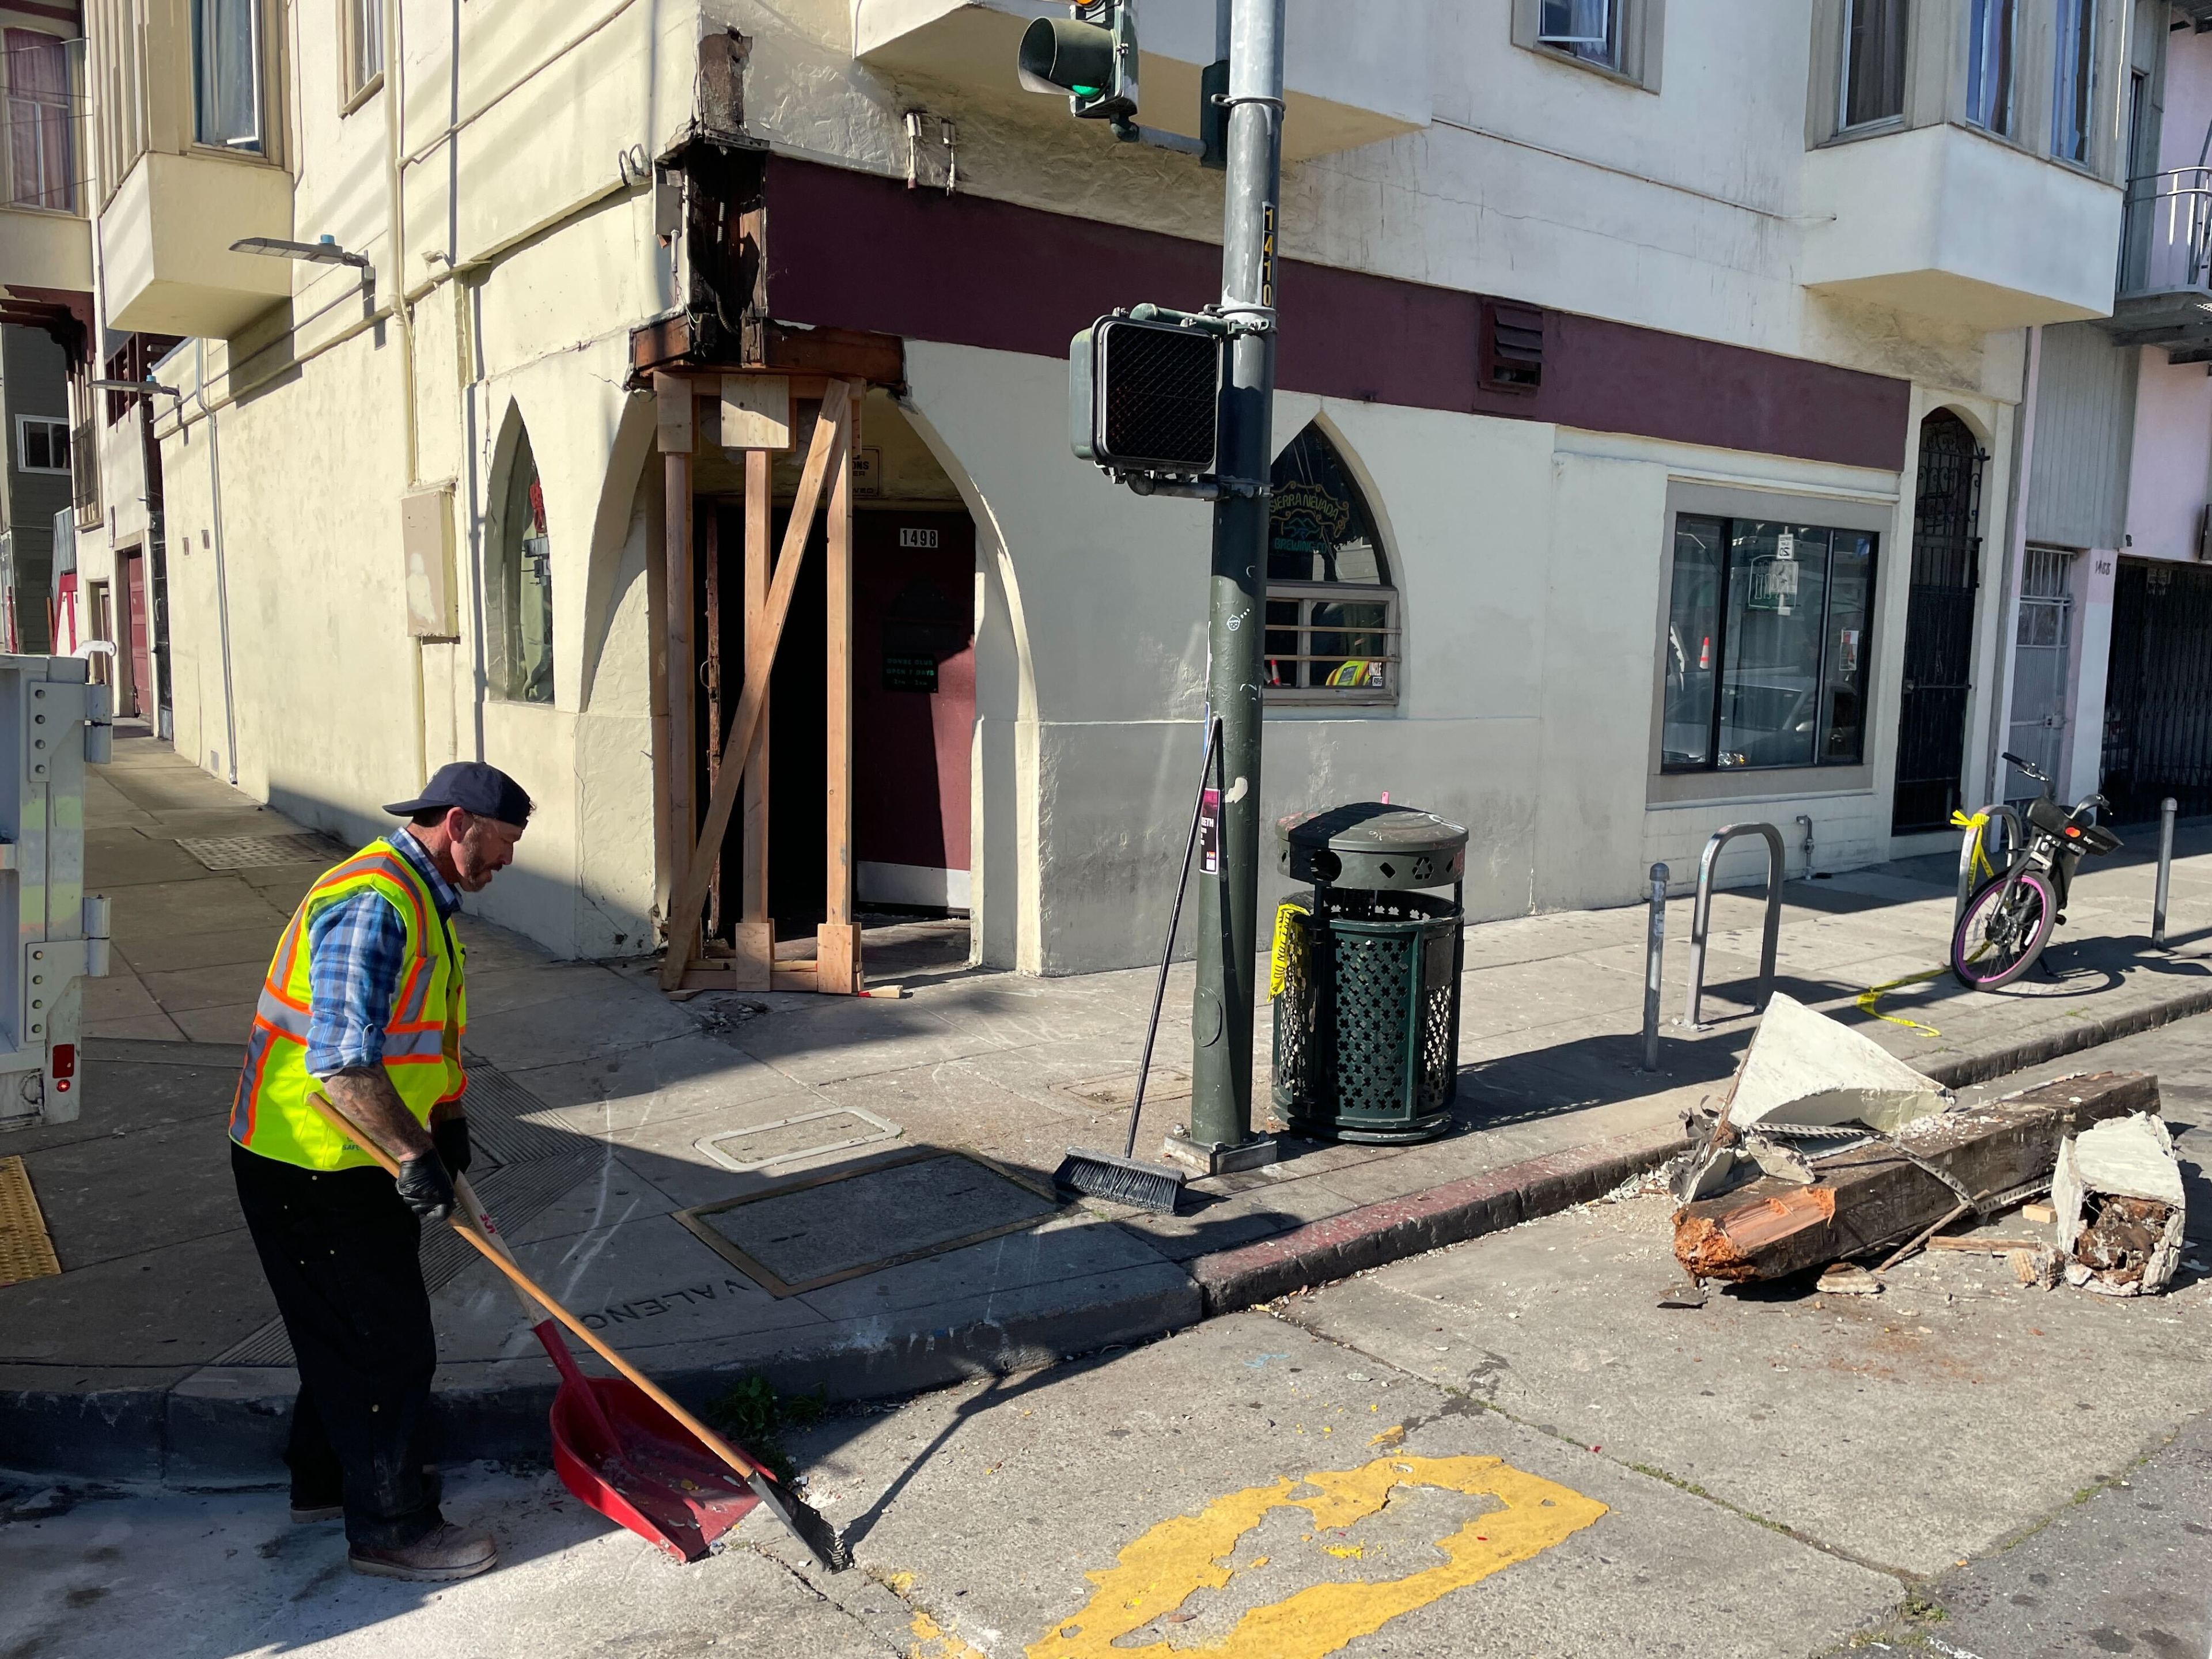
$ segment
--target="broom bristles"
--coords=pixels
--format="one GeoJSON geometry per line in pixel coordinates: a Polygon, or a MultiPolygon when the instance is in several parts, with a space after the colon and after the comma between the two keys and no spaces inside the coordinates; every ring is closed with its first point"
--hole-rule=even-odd
{"type": "Polygon", "coordinates": [[[848,1570],[853,1563],[849,1550],[824,1516],[790,1491],[773,1489],[757,1472],[748,1481],[760,1499],[831,1573],[848,1570]]]}
{"type": "Polygon", "coordinates": [[[1082,1149],[1071,1149],[1054,1176],[1055,1184],[1099,1199],[1171,1214],[1176,1210],[1187,1176],[1183,1170],[1082,1149]]]}

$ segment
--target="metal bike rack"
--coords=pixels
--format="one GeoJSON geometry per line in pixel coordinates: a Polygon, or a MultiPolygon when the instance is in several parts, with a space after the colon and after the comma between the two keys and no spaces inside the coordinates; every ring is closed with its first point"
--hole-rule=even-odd
{"type": "Polygon", "coordinates": [[[1756,1007],[1763,1010],[1771,994],[1775,981],[1784,866],[1784,842],[1778,827],[1766,822],[1725,825],[1711,837],[1701,856],[1692,923],[1686,1012],[1682,1024],[1692,1029],[1703,1029],[1700,1016],[1705,948],[1709,928],[1717,857],[1730,840],[1747,835],[1758,835],[1765,841],[1768,854],[1765,917],[1756,1007]]]}
{"type": "Polygon", "coordinates": [[[2154,946],[2163,949],[2166,944],[2167,921],[2172,863],[2178,804],[2174,797],[2163,798],[2160,808],[2160,825],[2151,938],[2154,946]]]}
{"type": "Polygon", "coordinates": [[[1666,901],[1670,876],[1668,866],[1662,861],[1650,866],[1646,949],[1646,978],[1642,1032],[1641,1071],[1656,1073],[1660,1068],[1660,1033],[1666,901]]]}
{"type": "Polygon", "coordinates": [[[2022,814],[2008,805],[1993,804],[1983,808],[1979,816],[1988,818],[1989,823],[1962,832],[1954,920],[1954,931],[1964,915],[1974,889],[1974,855],[1978,836],[1984,856],[1993,869],[2001,872],[2012,854],[2025,844],[2026,834],[2022,814]],[[2003,860],[1990,854],[1988,831],[2001,821],[2008,827],[2008,835],[2002,844],[2003,860]]]}

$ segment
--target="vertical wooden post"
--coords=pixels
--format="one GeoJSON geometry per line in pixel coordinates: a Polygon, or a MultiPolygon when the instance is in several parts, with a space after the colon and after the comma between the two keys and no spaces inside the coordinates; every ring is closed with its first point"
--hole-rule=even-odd
{"type": "Polygon", "coordinates": [[[825,702],[826,919],[817,933],[817,986],[823,991],[855,994],[860,988],[860,931],[854,921],[854,872],[852,854],[854,738],[853,726],[853,464],[865,384],[850,382],[844,410],[845,436],[831,479],[825,526],[826,662],[825,702]]]}
{"type": "MultiPolygon", "coordinates": [[[[775,933],[769,911],[769,706],[765,702],[757,735],[744,760],[741,803],[742,866],[739,919],[733,933],[742,988],[770,989],[775,933]]],[[[764,658],[772,665],[773,645],[769,637],[768,605],[773,555],[773,453],[755,447],[745,452],[744,626],[745,673],[759,672],[764,658]]]]}
{"type": "MultiPolygon", "coordinates": [[[[691,455],[694,441],[693,387],[688,376],[656,375],[658,442],[664,461],[665,667],[669,718],[668,769],[672,891],[684,889],[696,830],[693,804],[696,767],[696,727],[693,696],[696,671],[693,640],[693,610],[691,455]]],[[[688,960],[697,942],[697,915],[668,916],[668,951],[688,960]]]]}
{"type": "MultiPolygon", "coordinates": [[[[697,539],[701,541],[703,639],[700,650],[702,669],[699,683],[705,696],[705,755],[710,793],[719,773],[720,763],[719,736],[724,725],[721,694],[721,618],[720,510],[711,501],[697,539]]],[[[710,937],[720,933],[723,914],[722,860],[717,856],[708,892],[706,931],[710,937]]]]}

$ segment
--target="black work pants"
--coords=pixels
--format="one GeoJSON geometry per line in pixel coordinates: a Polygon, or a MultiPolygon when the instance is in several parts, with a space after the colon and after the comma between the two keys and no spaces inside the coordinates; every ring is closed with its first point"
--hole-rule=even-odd
{"type": "Polygon", "coordinates": [[[427,1416],[436,1358],[429,1305],[418,1261],[419,1221],[398,1196],[392,1178],[374,1166],[319,1173],[255,1154],[233,1143],[232,1164],[241,1207],[291,1341],[301,1380],[287,1455],[295,1504],[316,1506],[342,1500],[349,1542],[374,1548],[404,1548],[439,1525],[443,1518],[424,1486],[427,1416]]]}

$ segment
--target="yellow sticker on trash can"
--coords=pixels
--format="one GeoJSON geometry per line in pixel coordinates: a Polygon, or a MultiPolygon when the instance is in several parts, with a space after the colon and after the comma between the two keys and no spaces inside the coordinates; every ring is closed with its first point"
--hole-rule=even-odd
{"type": "Polygon", "coordinates": [[[1302,952],[1304,947],[1304,933],[1291,919],[1293,915],[1304,916],[1311,914],[1307,908],[1294,902],[1285,902],[1279,906],[1276,915],[1271,956],[1270,989],[1271,999],[1281,995],[1285,988],[1293,951],[1302,952]]]}

